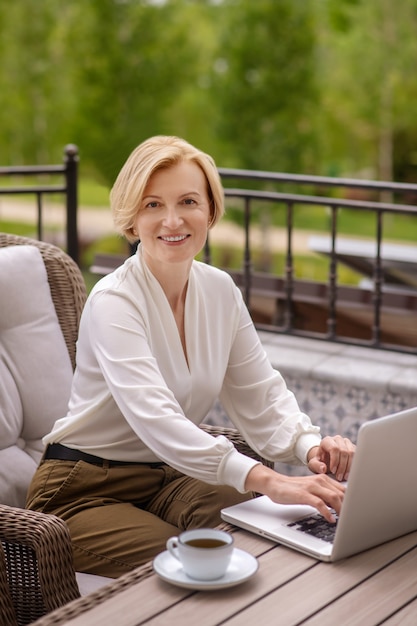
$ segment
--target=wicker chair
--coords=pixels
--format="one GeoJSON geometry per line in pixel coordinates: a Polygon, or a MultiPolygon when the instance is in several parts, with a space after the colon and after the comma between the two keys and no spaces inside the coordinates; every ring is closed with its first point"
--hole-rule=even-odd
{"type": "Polygon", "coordinates": [[[0,607],[1,623],[9,626],[30,624],[35,620],[79,597],[80,594],[73,565],[72,546],[68,529],[64,521],[54,516],[0,504],[0,607]]]}
{"type": "MultiPolygon", "coordinates": [[[[86,607],[136,582],[140,577],[151,575],[151,566],[144,566],[91,594],[91,599],[81,598],[72,562],[72,547],[68,529],[65,523],[57,517],[0,504],[0,623],[9,626],[28,624],[56,609],[64,621],[73,610],[77,613],[86,607]],[[70,602],[68,614],[64,605],[70,602]]],[[[7,246],[31,245],[39,248],[46,270],[52,299],[73,367],[75,366],[75,353],[79,321],[86,297],[85,283],[78,267],[68,255],[52,244],[10,234],[0,233],[0,248],[7,246]]],[[[235,429],[203,425],[204,430],[214,435],[225,434],[240,451],[254,458],[260,458],[246,443],[235,429]]],[[[271,467],[271,462],[259,459],[271,467]]]]}
{"type": "MultiPolygon", "coordinates": [[[[0,623],[10,626],[27,624],[80,596],[72,559],[72,547],[68,529],[65,523],[57,517],[0,504],[0,623]]],[[[0,233],[0,247],[24,245],[33,245],[39,249],[46,269],[52,299],[73,367],[75,363],[75,350],[79,321],[86,296],[86,289],[82,275],[77,265],[60,249],[50,244],[9,234],[0,233]]]]}

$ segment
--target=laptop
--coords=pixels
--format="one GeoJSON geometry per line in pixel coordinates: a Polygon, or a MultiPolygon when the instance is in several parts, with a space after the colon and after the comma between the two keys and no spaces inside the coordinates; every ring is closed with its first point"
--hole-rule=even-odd
{"type": "Polygon", "coordinates": [[[336,561],[368,549],[413,531],[417,530],[417,407],[366,422],[358,429],[357,448],[353,461],[342,508],[336,524],[329,524],[313,507],[301,505],[283,505],[274,503],[265,495],[243,503],[222,509],[221,514],[223,520],[323,561],[336,561]]]}

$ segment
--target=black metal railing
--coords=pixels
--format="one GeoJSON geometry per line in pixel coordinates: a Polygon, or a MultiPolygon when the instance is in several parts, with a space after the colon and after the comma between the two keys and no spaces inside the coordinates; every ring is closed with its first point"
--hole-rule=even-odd
{"type": "Polygon", "coordinates": [[[78,167],[78,148],[72,144],[65,146],[63,164],[58,165],[26,166],[20,166],[0,167],[0,176],[11,178],[17,177],[32,180],[34,176],[51,175],[63,181],[59,184],[31,184],[19,186],[8,185],[0,187],[0,196],[35,196],[37,215],[37,236],[39,240],[44,240],[44,197],[53,194],[63,194],[65,198],[66,222],[65,232],[66,236],[66,251],[78,264],[79,260],[79,244],[77,228],[77,189],[78,167]]]}
{"type": "MultiPolygon", "coordinates": [[[[242,215],[243,231],[243,246],[241,266],[237,269],[225,266],[243,292],[245,300],[259,329],[338,342],[417,353],[417,244],[413,243],[409,267],[413,278],[409,284],[387,267],[383,252],[384,239],[388,236],[385,217],[389,215],[406,215],[417,222],[417,184],[399,183],[218,168],[224,184],[227,208],[238,205],[242,215]],[[373,257],[367,260],[371,273],[368,287],[341,285],[338,276],[339,265],[343,262],[338,246],[340,238],[340,213],[347,209],[357,212],[359,233],[362,213],[371,212],[374,216],[373,257]],[[294,218],[299,207],[320,207],[326,212],[328,247],[325,253],[329,260],[327,280],[322,282],[296,278],[294,267],[295,252],[294,241],[298,228],[294,218]],[[267,206],[284,214],[283,229],[285,233],[284,268],[281,276],[271,271],[258,271],[254,269],[251,235],[256,209],[267,206]],[[260,301],[265,298],[272,302],[273,313],[264,314],[260,301]],[[354,199],[347,197],[359,191],[364,199],[354,199]],[[230,181],[239,181],[238,186],[229,186],[230,181]]],[[[77,229],[77,197],[78,151],[75,145],[67,145],[65,151],[63,165],[6,167],[0,167],[0,176],[33,178],[34,175],[49,174],[63,177],[62,185],[42,184],[22,186],[0,186],[0,195],[35,195],[37,208],[37,237],[43,240],[44,195],[61,193],[65,195],[66,218],[66,251],[79,264],[79,241],[77,229]]],[[[101,263],[99,273],[110,271],[120,258],[112,260],[111,255],[106,255],[105,263],[101,263]]],[[[211,245],[209,237],[205,250],[205,260],[211,263],[211,245]]]]}
{"type": "MultiPolygon", "coordinates": [[[[259,328],[279,332],[407,352],[417,353],[417,243],[409,261],[410,272],[415,274],[416,283],[388,285],[386,279],[390,272],[383,260],[384,216],[389,215],[408,215],[417,221],[417,184],[297,175],[219,168],[225,187],[226,205],[240,200],[243,217],[244,241],[241,270],[228,270],[242,289],[247,305],[254,315],[253,299],[260,295],[274,299],[276,304],[274,319],[256,323],[259,328]],[[338,266],[340,262],[337,246],[339,234],[338,220],[340,212],[345,209],[357,211],[359,224],[361,211],[372,212],[375,217],[374,258],[369,262],[373,270],[369,288],[343,286],[338,283],[338,266]],[[294,209],[300,206],[322,207],[329,215],[329,265],[328,278],[325,284],[295,279],[293,243],[294,231],[294,209]],[[286,218],[285,223],[286,238],[285,269],[282,277],[253,270],[250,236],[254,202],[276,207],[284,205],[286,218]],[[319,308],[323,328],[308,328],[308,323],[299,324],[299,311],[302,303],[310,305],[310,312],[304,310],[304,317],[316,317],[319,308]],[[226,186],[229,179],[243,180],[245,185],[267,183],[268,191],[226,186]],[[371,199],[356,200],[344,197],[355,188],[370,195],[371,199]],[[369,321],[351,332],[349,327],[354,327],[358,311],[368,316],[369,321]],[[296,188],[296,192],[271,191],[270,186],[286,184],[296,188]],[[322,188],[344,190],[338,198],[330,193],[322,194],[322,188]],[[317,190],[314,195],[302,192],[304,188],[317,190]],[[343,329],[339,330],[341,316],[343,316],[343,329]]],[[[211,247],[208,239],[205,251],[205,261],[211,262],[211,247]]]]}

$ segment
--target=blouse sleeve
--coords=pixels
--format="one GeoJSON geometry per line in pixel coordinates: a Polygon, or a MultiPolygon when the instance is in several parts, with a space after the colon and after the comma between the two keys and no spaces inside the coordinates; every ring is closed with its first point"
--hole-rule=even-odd
{"type": "Polygon", "coordinates": [[[287,387],[283,378],[279,372],[273,369],[259,339],[258,335],[245,305],[242,301],[240,321],[231,350],[228,366],[220,398],[222,404],[232,421],[252,448],[269,460],[298,464],[307,462],[307,454],[310,449],[320,443],[320,429],[312,424],[308,416],[302,413],[293,394],[287,387]]]}

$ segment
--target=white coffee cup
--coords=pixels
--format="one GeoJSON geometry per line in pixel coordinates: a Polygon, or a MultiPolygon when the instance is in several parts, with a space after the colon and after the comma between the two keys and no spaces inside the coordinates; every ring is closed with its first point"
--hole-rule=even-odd
{"type": "Polygon", "coordinates": [[[185,531],[178,536],[175,536],[168,539],[166,546],[173,557],[180,561],[186,574],[193,579],[202,580],[214,580],[224,576],[229,565],[232,556],[234,539],[232,535],[226,532],[221,530],[203,528],[185,531]]]}

